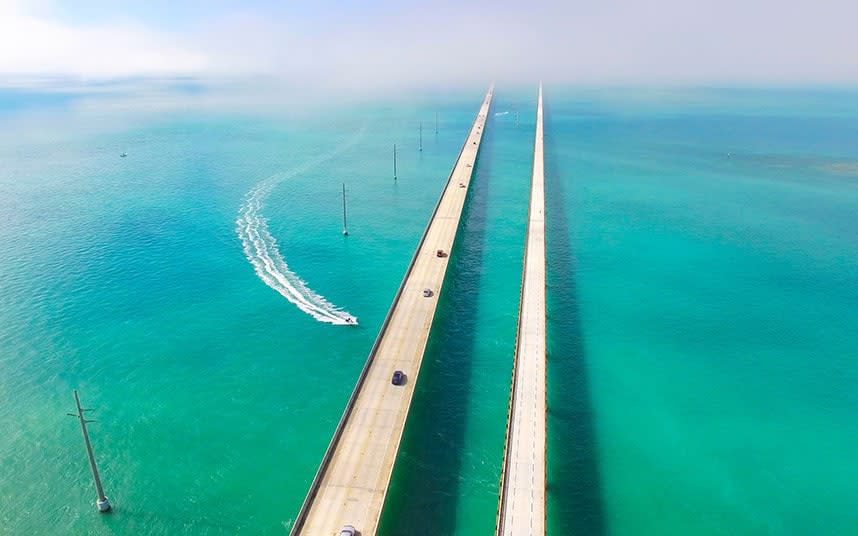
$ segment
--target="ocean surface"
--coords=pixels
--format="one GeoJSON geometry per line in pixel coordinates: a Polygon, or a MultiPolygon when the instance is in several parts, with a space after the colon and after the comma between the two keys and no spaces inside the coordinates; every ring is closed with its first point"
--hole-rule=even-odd
{"type": "MultiPolygon", "coordinates": [[[[486,89],[337,102],[331,109],[268,93],[264,104],[188,80],[137,89],[134,81],[119,86],[0,88],[0,535],[287,534],[486,89]],[[100,516],[73,406],[76,388],[94,420],[89,430],[113,513],[100,516]],[[350,235],[342,236],[342,184],[346,184],[350,235]],[[392,144],[398,148],[398,179],[393,181],[392,144]]],[[[545,88],[549,298],[548,526],[551,534],[851,534],[858,524],[858,247],[858,92],[842,90],[730,89],[565,89],[545,88]]],[[[493,534],[515,331],[531,166],[536,88],[498,88],[382,521],[382,534],[493,534]]]]}

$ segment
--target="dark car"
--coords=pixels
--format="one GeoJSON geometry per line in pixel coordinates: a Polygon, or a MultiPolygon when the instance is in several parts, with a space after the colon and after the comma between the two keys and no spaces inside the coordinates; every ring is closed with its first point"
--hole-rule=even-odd
{"type": "Polygon", "coordinates": [[[404,373],[400,370],[396,370],[393,374],[392,379],[392,384],[399,386],[405,384],[406,377],[404,373]]]}
{"type": "Polygon", "coordinates": [[[448,256],[448,254],[442,249],[438,249],[436,252],[436,256],[440,258],[443,258],[448,256]]]}

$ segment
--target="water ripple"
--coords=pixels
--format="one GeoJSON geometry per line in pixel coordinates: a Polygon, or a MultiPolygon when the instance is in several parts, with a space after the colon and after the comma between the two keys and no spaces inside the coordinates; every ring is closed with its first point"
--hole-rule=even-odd
{"type": "Polygon", "coordinates": [[[366,130],[365,125],[347,141],[331,151],[286,172],[274,175],[263,180],[247,193],[239,210],[236,231],[242,243],[245,254],[261,280],[303,311],[319,321],[337,325],[357,324],[357,318],[330,302],[324,297],[314,291],[296,274],[290,269],[278,246],[277,241],[270,232],[265,218],[261,213],[267,197],[278,185],[287,180],[306,172],[310,169],[333,158],[356,144],[363,136],[366,130]]]}

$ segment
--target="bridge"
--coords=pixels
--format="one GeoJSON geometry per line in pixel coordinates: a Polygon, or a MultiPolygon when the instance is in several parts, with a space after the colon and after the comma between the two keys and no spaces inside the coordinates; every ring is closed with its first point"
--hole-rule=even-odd
{"type": "Polygon", "coordinates": [[[378,525],[411,403],[448,265],[448,254],[453,248],[493,96],[493,87],[490,87],[461,150],[382,326],[292,528],[291,535],[332,535],[345,525],[352,525],[364,536],[375,535],[378,525]],[[391,378],[395,370],[404,371],[404,385],[392,385],[391,378]]]}
{"type": "Polygon", "coordinates": [[[496,534],[500,536],[545,535],[545,523],[546,377],[546,285],[544,189],[543,118],[542,87],[540,83],[538,102],[530,201],[523,268],[519,315],[505,447],[502,469],[496,534]]]}

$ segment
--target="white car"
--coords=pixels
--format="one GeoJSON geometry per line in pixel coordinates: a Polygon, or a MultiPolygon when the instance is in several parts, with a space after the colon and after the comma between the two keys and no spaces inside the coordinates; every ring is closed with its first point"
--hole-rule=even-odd
{"type": "Polygon", "coordinates": [[[359,536],[359,534],[356,530],[352,525],[345,525],[340,529],[339,536],[359,536]]]}

